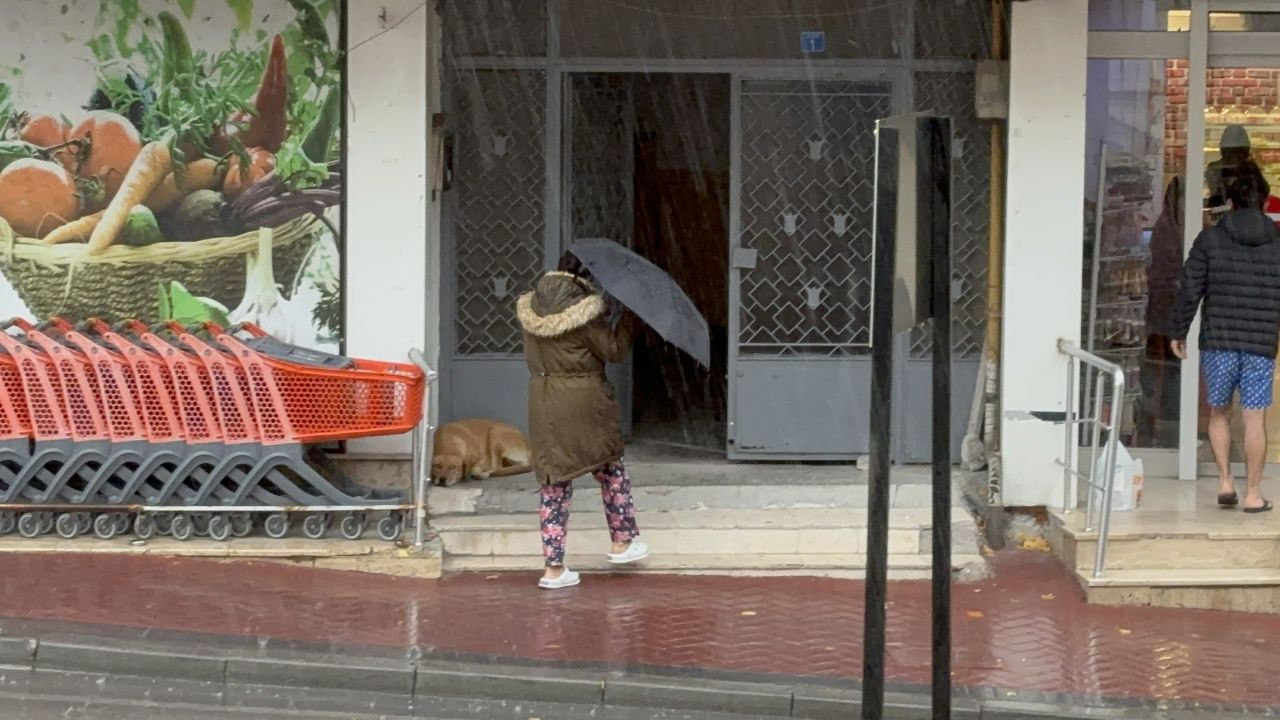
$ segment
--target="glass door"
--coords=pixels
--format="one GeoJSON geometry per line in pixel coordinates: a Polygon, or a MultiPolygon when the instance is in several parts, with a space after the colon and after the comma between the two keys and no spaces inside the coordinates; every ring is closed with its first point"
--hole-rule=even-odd
{"type": "MultiPolygon", "coordinates": [[[[1228,188],[1244,169],[1256,164],[1271,188],[1263,208],[1280,224],[1280,57],[1273,62],[1209,68],[1206,76],[1203,145],[1203,160],[1198,169],[1187,169],[1204,200],[1200,227],[1206,227],[1221,220],[1230,209],[1226,196],[1228,188]]],[[[1201,475],[1213,475],[1213,455],[1208,439],[1209,407],[1203,381],[1200,388],[1197,415],[1198,457],[1201,475]]],[[[1280,473],[1280,424],[1280,406],[1273,405],[1267,416],[1269,476],[1280,473]]],[[[1234,463],[1243,463],[1243,426],[1238,398],[1232,409],[1232,459],[1234,463]]],[[[1269,20],[1280,21],[1280,13],[1231,14],[1232,26],[1247,27],[1251,15],[1267,15],[1269,20]]],[[[1236,474],[1244,473],[1241,466],[1236,474]]]]}

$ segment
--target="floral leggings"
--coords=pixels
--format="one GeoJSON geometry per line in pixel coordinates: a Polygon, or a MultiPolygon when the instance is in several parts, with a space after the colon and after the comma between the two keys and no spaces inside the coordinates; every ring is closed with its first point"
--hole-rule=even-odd
{"type": "MultiPolygon", "coordinates": [[[[594,473],[593,477],[601,486],[604,508],[612,540],[616,543],[627,543],[639,535],[634,515],[630,478],[622,461],[605,465],[594,473]]],[[[572,506],[573,487],[571,482],[542,486],[540,515],[542,543],[545,562],[548,567],[563,566],[569,514],[572,506]]]]}

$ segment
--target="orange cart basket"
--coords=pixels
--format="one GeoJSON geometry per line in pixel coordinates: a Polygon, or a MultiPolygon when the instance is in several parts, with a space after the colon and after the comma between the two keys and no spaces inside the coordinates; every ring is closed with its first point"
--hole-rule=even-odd
{"type": "Polygon", "coordinates": [[[147,436],[137,398],[137,390],[131,368],[123,356],[112,349],[105,347],[77,330],[63,319],[55,318],[48,323],[61,332],[63,340],[82,354],[89,364],[97,381],[98,397],[112,442],[129,442],[146,440],[147,436]]]}
{"type": "Polygon", "coordinates": [[[176,336],[202,364],[205,370],[204,377],[208,383],[209,395],[213,402],[224,437],[223,442],[230,445],[258,442],[261,437],[253,412],[248,380],[240,364],[226,355],[219,349],[209,345],[178,323],[171,320],[166,327],[176,336]]]}
{"type": "Polygon", "coordinates": [[[132,320],[125,323],[124,327],[138,337],[142,344],[151,349],[163,362],[168,370],[169,388],[172,392],[170,399],[178,408],[182,429],[188,443],[195,444],[220,443],[224,441],[224,435],[213,405],[213,392],[203,365],[199,360],[161,338],[140,321],[132,320]]]}
{"type": "Polygon", "coordinates": [[[0,441],[10,440],[29,439],[32,435],[29,415],[22,378],[17,359],[4,348],[0,348],[0,403],[0,441]]]}
{"type": "MultiPolygon", "coordinates": [[[[243,366],[251,379],[252,396],[265,444],[314,443],[403,433],[412,430],[421,419],[426,383],[423,372],[415,365],[352,359],[350,368],[333,369],[295,363],[257,351],[217,325],[210,323],[205,327],[243,366]]],[[[244,323],[238,329],[255,338],[268,338],[268,334],[256,325],[244,323]]]]}
{"type": "Polygon", "coordinates": [[[89,330],[111,346],[126,364],[131,389],[148,439],[157,443],[181,441],[186,439],[181,418],[181,412],[173,382],[163,358],[114,331],[106,322],[96,318],[88,320],[85,325],[89,330]]]}
{"type": "Polygon", "coordinates": [[[45,354],[29,346],[22,340],[6,332],[9,327],[30,328],[31,324],[19,319],[14,319],[6,323],[4,331],[0,331],[0,344],[17,367],[22,387],[21,395],[25,400],[29,428],[33,439],[39,441],[66,440],[72,437],[71,426],[64,408],[62,389],[52,359],[45,354]]]}
{"type": "Polygon", "coordinates": [[[100,390],[90,360],[82,354],[61,344],[52,337],[29,323],[24,321],[17,324],[24,330],[27,338],[39,348],[38,354],[44,354],[49,358],[62,388],[63,407],[66,413],[73,439],[80,441],[110,440],[109,428],[99,400],[100,390]]]}

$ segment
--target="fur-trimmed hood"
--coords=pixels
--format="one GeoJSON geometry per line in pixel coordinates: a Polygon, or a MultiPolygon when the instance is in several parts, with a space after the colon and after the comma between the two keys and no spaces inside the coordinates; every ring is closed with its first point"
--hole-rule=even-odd
{"type": "Polygon", "coordinates": [[[543,338],[555,338],[588,325],[605,313],[603,296],[588,282],[570,273],[556,271],[548,273],[539,279],[533,292],[520,296],[517,301],[517,317],[523,329],[531,335],[543,338]]]}

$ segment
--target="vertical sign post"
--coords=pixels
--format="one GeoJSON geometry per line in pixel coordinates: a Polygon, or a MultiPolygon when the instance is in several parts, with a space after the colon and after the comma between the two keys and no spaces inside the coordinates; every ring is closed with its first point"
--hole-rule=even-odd
{"type": "Polygon", "coordinates": [[[950,176],[951,124],[949,119],[930,117],[920,119],[917,141],[919,233],[928,237],[931,250],[928,260],[931,270],[928,314],[933,320],[932,367],[932,630],[933,649],[932,666],[932,707],[934,720],[948,720],[951,714],[951,540],[951,352],[951,221],[950,176]]]}
{"type": "Polygon", "coordinates": [[[932,322],[932,717],[936,720],[950,719],[952,685],[951,678],[950,568],[951,564],[951,210],[950,187],[951,122],[946,117],[910,116],[877,122],[873,274],[873,306],[871,364],[870,446],[862,704],[862,720],[883,720],[884,704],[886,607],[894,334],[931,318],[932,322]],[[900,136],[913,143],[916,183],[909,190],[915,203],[915,237],[899,244],[897,234],[897,159],[900,136]]]}
{"type": "Polygon", "coordinates": [[[864,720],[881,720],[884,705],[885,610],[887,571],[890,478],[892,359],[897,219],[897,164],[899,131],[888,123],[878,121],[876,129],[876,157],[875,202],[873,213],[873,306],[871,358],[872,382],[870,409],[870,462],[868,480],[868,513],[864,621],[863,694],[862,710],[864,720]]]}

